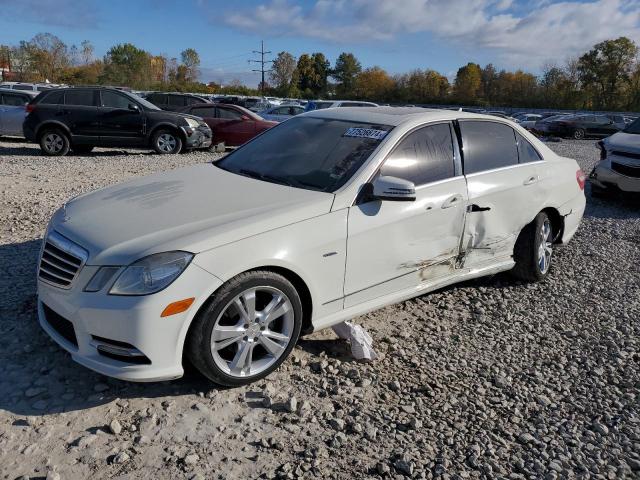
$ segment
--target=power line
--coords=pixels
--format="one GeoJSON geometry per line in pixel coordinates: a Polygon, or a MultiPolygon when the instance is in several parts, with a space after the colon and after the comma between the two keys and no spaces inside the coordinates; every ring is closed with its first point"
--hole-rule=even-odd
{"type": "Polygon", "coordinates": [[[264,51],[264,43],[265,42],[261,41],[261,51],[253,51],[253,53],[262,55],[260,60],[249,60],[249,62],[259,63],[261,66],[261,68],[252,70],[252,71],[257,72],[261,72],[262,79],[260,87],[261,89],[261,93],[264,97],[265,79],[265,64],[273,63],[273,60],[265,60],[265,54],[269,54],[273,52],[269,51],[264,51]]]}

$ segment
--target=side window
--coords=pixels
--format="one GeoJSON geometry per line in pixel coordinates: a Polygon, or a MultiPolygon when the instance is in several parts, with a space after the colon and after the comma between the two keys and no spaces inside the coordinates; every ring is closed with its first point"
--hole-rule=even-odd
{"type": "Polygon", "coordinates": [[[146,97],[147,100],[156,105],[166,105],[167,95],[159,94],[155,93],[157,94],[151,94],[146,97]]]}
{"type": "Polygon", "coordinates": [[[39,103],[43,105],[53,105],[62,104],[64,99],[64,91],[53,91],[49,93],[40,94],[45,96],[39,103]]]}
{"type": "Polygon", "coordinates": [[[28,102],[28,98],[22,95],[16,95],[4,93],[4,99],[3,104],[9,106],[25,106],[28,102]]]}
{"type": "Polygon", "coordinates": [[[185,97],[186,103],[186,105],[201,104],[206,103],[206,101],[198,97],[185,97]]]}
{"type": "Polygon", "coordinates": [[[171,106],[184,106],[185,104],[185,97],[184,97],[177,95],[169,95],[168,101],[168,105],[171,106]]]}
{"type": "Polygon", "coordinates": [[[450,125],[445,123],[425,127],[411,133],[396,147],[385,161],[380,170],[380,174],[397,177],[411,181],[418,186],[455,176],[453,139],[450,125]]]}
{"type": "Polygon", "coordinates": [[[240,120],[242,119],[242,115],[241,113],[231,109],[223,108],[219,107],[217,108],[218,112],[218,118],[224,119],[235,120],[240,120]]]}
{"type": "Polygon", "coordinates": [[[123,95],[108,90],[104,90],[101,92],[102,102],[102,106],[104,107],[120,109],[128,109],[129,104],[133,102],[129,99],[123,95]]]}
{"type": "Polygon", "coordinates": [[[516,132],[516,136],[518,148],[519,163],[525,163],[534,162],[542,160],[542,158],[537,151],[531,144],[528,140],[526,140],[523,136],[516,132]]]}
{"type": "Polygon", "coordinates": [[[191,114],[195,115],[200,117],[215,118],[215,107],[199,107],[191,109],[191,114]]]}
{"type": "Polygon", "coordinates": [[[469,174],[518,164],[518,153],[514,130],[509,126],[499,123],[488,121],[470,121],[462,120],[460,124],[463,144],[464,162],[464,174],[469,174]]]}
{"type": "Polygon", "coordinates": [[[94,95],[94,90],[78,90],[74,89],[72,90],[67,90],[65,94],[65,105],[88,106],[95,106],[94,95]]]}

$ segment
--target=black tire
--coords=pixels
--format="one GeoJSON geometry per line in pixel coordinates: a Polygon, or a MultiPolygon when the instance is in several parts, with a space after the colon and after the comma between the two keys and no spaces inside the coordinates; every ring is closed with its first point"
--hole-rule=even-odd
{"type": "Polygon", "coordinates": [[[69,152],[71,144],[68,135],[60,129],[54,128],[47,129],[40,134],[39,144],[43,153],[48,156],[64,156],[69,152]]]}
{"type": "Polygon", "coordinates": [[[83,154],[87,154],[91,152],[94,148],[94,146],[90,145],[76,145],[72,147],[72,151],[76,154],[82,155],[83,154]]]}
{"type": "Polygon", "coordinates": [[[512,275],[521,280],[529,282],[536,282],[544,280],[549,272],[553,257],[552,250],[545,262],[544,269],[541,264],[540,257],[540,250],[543,237],[542,230],[544,225],[548,225],[549,231],[547,238],[547,242],[552,242],[554,237],[553,226],[549,217],[545,212],[540,212],[531,223],[525,226],[519,235],[514,248],[514,259],[516,263],[515,267],[511,271],[512,275]]]}
{"type": "Polygon", "coordinates": [[[577,140],[580,140],[585,139],[585,130],[580,128],[577,128],[573,133],[573,138],[577,140]]]}
{"type": "MultiPolygon", "coordinates": [[[[280,366],[282,362],[286,359],[297,342],[301,331],[303,314],[302,303],[299,295],[295,288],[285,277],[270,271],[252,271],[237,275],[218,289],[197,315],[190,327],[185,346],[185,352],[188,359],[201,373],[215,383],[225,386],[234,387],[249,384],[265,377],[280,366]],[[238,376],[227,373],[217,365],[212,352],[211,343],[212,333],[217,320],[221,317],[233,299],[248,289],[257,287],[276,289],[285,295],[291,303],[293,314],[293,326],[288,343],[279,357],[273,359],[274,363],[264,370],[254,375],[238,376]]],[[[236,348],[235,342],[227,348],[236,348]]],[[[238,352],[241,347],[237,346],[238,352]]]]}
{"type": "Polygon", "coordinates": [[[152,148],[159,154],[178,154],[182,149],[182,141],[179,135],[174,131],[166,129],[161,129],[154,133],[152,140],[152,148]]]}

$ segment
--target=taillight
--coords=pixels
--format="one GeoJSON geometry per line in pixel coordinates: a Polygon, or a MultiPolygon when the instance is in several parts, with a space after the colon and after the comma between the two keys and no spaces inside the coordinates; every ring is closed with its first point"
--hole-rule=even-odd
{"type": "Polygon", "coordinates": [[[28,113],[30,113],[34,111],[36,107],[36,105],[34,104],[27,104],[25,108],[25,111],[28,113]]]}
{"type": "Polygon", "coordinates": [[[576,179],[580,189],[584,190],[585,185],[586,181],[586,176],[583,171],[580,168],[576,173],[576,179]]]}

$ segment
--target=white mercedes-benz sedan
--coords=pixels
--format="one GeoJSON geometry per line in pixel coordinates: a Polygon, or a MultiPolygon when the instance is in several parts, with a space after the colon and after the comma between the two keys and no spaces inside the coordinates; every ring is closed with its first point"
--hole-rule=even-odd
{"type": "Polygon", "coordinates": [[[211,381],[231,386],[252,382],[269,374],[283,362],[302,334],[326,328],[380,307],[411,298],[457,282],[510,270],[520,279],[539,282],[549,274],[555,246],[569,241],[577,230],[585,208],[584,175],[574,160],[558,156],[524,129],[505,119],[468,113],[410,108],[362,108],[323,109],[298,116],[271,129],[218,161],[148,176],[80,196],[56,211],[47,229],[38,268],[38,314],[42,328],[81,364],[103,374],[137,382],[180,378],[186,357],[211,381]]]}

